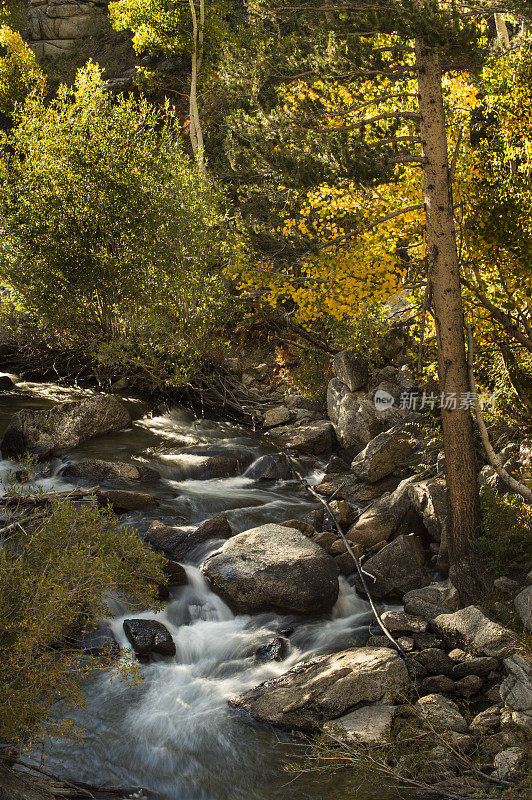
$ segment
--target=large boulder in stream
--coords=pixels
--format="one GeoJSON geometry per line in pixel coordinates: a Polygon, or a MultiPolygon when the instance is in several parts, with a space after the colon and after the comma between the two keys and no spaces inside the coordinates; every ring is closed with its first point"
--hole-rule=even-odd
{"type": "Polygon", "coordinates": [[[333,559],[317,544],[308,539],[298,530],[276,524],[266,524],[239,534],[228,540],[221,549],[208,557],[201,567],[214,592],[221,596],[234,610],[245,613],[254,613],[269,610],[307,615],[327,613],[336,602],[339,590],[337,565],[333,559]]]}
{"type": "Polygon", "coordinates": [[[160,473],[153,469],[144,465],[131,463],[106,461],[101,459],[84,459],[77,462],[68,463],[61,473],[61,477],[71,481],[88,481],[92,483],[111,482],[125,484],[143,481],[154,481],[160,479],[160,473]]]}
{"type": "Polygon", "coordinates": [[[24,409],[14,414],[5,433],[1,446],[3,458],[19,459],[26,454],[37,456],[40,461],[60,455],[94,437],[127,428],[132,422],[130,413],[125,404],[114,396],[98,395],[74,402],[59,404],[49,409],[41,410],[24,409]]]}
{"type": "Polygon", "coordinates": [[[358,706],[374,702],[385,703],[395,698],[405,687],[409,680],[405,663],[396,652],[388,648],[359,647],[315,658],[294,667],[279,677],[265,682],[236,698],[229,701],[232,706],[247,711],[254,719],[284,728],[312,731],[328,721],[337,719],[358,706]]]}

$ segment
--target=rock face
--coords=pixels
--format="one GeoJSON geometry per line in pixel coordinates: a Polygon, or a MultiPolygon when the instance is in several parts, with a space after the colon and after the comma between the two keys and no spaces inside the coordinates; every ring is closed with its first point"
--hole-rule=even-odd
{"type": "Polygon", "coordinates": [[[288,480],[293,478],[293,470],[287,457],[282,454],[276,454],[274,455],[266,455],[259,458],[246,470],[244,476],[255,480],[288,480]]]}
{"type": "Polygon", "coordinates": [[[517,611],[523,623],[528,630],[532,632],[532,586],[528,586],[520,592],[515,599],[514,604],[517,611]]]}
{"type": "Polygon", "coordinates": [[[333,732],[337,730],[347,738],[355,743],[378,744],[383,744],[390,739],[391,729],[395,707],[388,704],[376,703],[371,705],[363,706],[348,714],[325,724],[323,728],[325,732],[333,732]]]}
{"type": "Polygon", "coordinates": [[[242,533],[228,540],[221,550],[209,557],[201,567],[213,590],[218,594],[234,609],[246,613],[274,610],[284,613],[319,614],[328,612],[337,600],[339,588],[336,563],[321,547],[304,536],[300,531],[275,524],[267,524],[242,533]]]}
{"type": "MultiPolygon", "coordinates": [[[[407,591],[429,584],[430,579],[424,564],[423,555],[417,539],[414,535],[401,535],[383,548],[374,556],[368,559],[364,564],[364,571],[374,578],[366,578],[369,590],[374,598],[381,599],[386,597],[393,598],[402,598],[407,591]]],[[[355,583],[357,591],[363,592],[363,587],[359,577],[355,583]]]]}
{"type": "Polygon", "coordinates": [[[289,647],[287,640],[281,637],[277,637],[270,642],[258,648],[255,653],[255,657],[257,661],[265,662],[274,661],[282,661],[287,655],[289,647]]]}
{"type": "Polygon", "coordinates": [[[61,472],[61,476],[69,480],[85,480],[98,483],[108,481],[126,483],[156,480],[160,478],[160,474],[154,469],[140,465],[106,461],[99,459],[86,459],[68,464],[61,472]]]}
{"type": "Polygon", "coordinates": [[[337,379],[333,379],[329,382],[327,396],[327,408],[329,417],[333,423],[340,444],[345,448],[357,452],[364,448],[382,429],[382,425],[377,416],[375,405],[365,397],[351,392],[347,386],[337,379]]]}
{"type": "Polygon", "coordinates": [[[352,463],[352,470],[356,476],[365,481],[373,483],[385,477],[393,472],[395,468],[414,452],[415,446],[411,436],[405,428],[403,424],[399,424],[375,437],[355,459],[352,463]]]}
{"type": "Polygon", "coordinates": [[[78,40],[95,34],[104,27],[108,30],[109,26],[105,19],[107,3],[102,0],[95,0],[95,2],[74,2],[70,0],[43,0],[30,0],[29,7],[29,16],[32,47],[38,60],[44,57],[51,57],[64,56],[72,53],[78,40]]]}
{"type": "Polygon", "coordinates": [[[407,527],[410,520],[411,505],[408,493],[409,481],[407,480],[401,483],[394,492],[385,494],[360,516],[358,520],[348,531],[347,536],[350,540],[366,547],[372,547],[380,542],[389,540],[393,534],[403,531],[408,533],[407,527]]]}
{"type": "Polygon", "coordinates": [[[332,450],[334,442],[334,429],[331,423],[325,420],[320,420],[296,427],[283,427],[275,428],[269,431],[269,435],[287,449],[292,450],[308,455],[329,455],[332,450]]]}
{"type": "Polygon", "coordinates": [[[458,594],[454,586],[448,580],[436,583],[433,583],[428,586],[413,590],[404,595],[403,599],[405,612],[418,616],[427,621],[433,620],[436,616],[458,610],[460,604],[458,594]]]}
{"type": "Polygon", "coordinates": [[[14,414],[2,442],[2,453],[4,458],[19,458],[28,453],[43,460],[60,455],[94,437],[126,428],[131,424],[131,416],[124,403],[112,396],[99,395],[76,402],[61,404],[46,410],[23,410],[14,414]]]}
{"type": "Polygon", "coordinates": [[[154,654],[166,656],[174,656],[176,653],[176,648],[172,638],[166,627],[162,623],[152,620],[132,619],[128,619],[123,621],[123,627],[126,635],[133,648],[136,655],[141,659],[146,659],[149,655],[154,654]]]}
{"type": "Polygon", "coordinates": [[[437,730],[445,730],[454,731],[458,733],[466,733],[468,729],[467,723],[465,719],[460,713],[458,707],[455,703],[439,694],[430,694],[419,699],[415,706],[421,718],[437,730]]]}
{"type": "Polygon", "coordinates": [[[266,411],[263,424],[264,428],[269,428],[274,427],[288,423],[291,417],[289,409],[285,406],[280,406],[266,411]]]}
{"type": "Polygon", "coordinates": [[[516,648],[515,636],[510,630],[492,621],[478,608],[474,606],[469,606],[451,614],[442,614],[435,617],[431,622],[433,628],[445,641],[449,646],[460,647],[464,646],[476,654],[501,658],[512,654],[516,648]]]}
{"type": "Polygon", "coordinates": [[[333,365],[335,375],[339,380],[348,387],[352,393],[362,388],[366,383],[368,379],[368,368],[365,360],[346,350],[343,350],[335,355],[333,365]]]}
{"type": "Polygon", "coordinates": [[[100,490],[97,494],[98,503],[103,506],[110,505],[114,511],[119,513],[132,511],[149,510],[157,507],[158,503],[156,499],[147,493],[139,492],[132,492],[121,490],[109,489],[111,490],[100,490]]]}
{"type": "Polygon", "coordinates": [[[356,706],[376,702],[385,702],[392,699],[408,684],[408,676],[404,661],[391,649],[360,647],[317,658],[299,665],[277,678],[264,683],[229,702],[232,706],[245,710],[256,719],[279,727],[303,730],[312,730],[328,721],[337,719],[356,706]]]}
{"type": "Polygon", "coordinates": [[[173,478],[177,480],[205,480],[240,476],[253,461],[253,452],[245,450],[237,450],[212,454],[190,453],[183,454],[182,458],[175,460],[173,478]]]}
{"type": "Polygon", "coordinates": [[[187,537],[187,533],[166,524],[159,520],[155,520],[144,535],[144,540],[155,549],[163,552],[172,558],[176,558],[180,557],[181,551],[181,546],[187,537]]]}
{"type": "Polygon", "coordinates": [[[512,721],[527,733],[532,733],[532,665],[522,654],[516,654],[504,660],[504,665],[507,675],[500,688],[500,694],[511,714],[512,721]]]}

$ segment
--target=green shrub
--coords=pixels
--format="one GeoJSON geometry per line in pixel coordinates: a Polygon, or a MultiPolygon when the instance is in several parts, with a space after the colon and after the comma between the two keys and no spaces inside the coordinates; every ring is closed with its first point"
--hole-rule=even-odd
{"type": "Polygon", "coordinates": [[[477,545],[480,551],[487,559],[491,567],[500,575],[512,570],[529,570],[532,562],[532,508],[520,496],[510,493],[500,496],[488,487],[484,487],[481,493],[481,510],[482,514],[481,535],[477,541],[477,545]]]}
{"type": "Polygon", "coordinates": [[[221,272],[232,252],[222,197],[210,179],[201,177],[180,144],[175,119],[166,111],[157,111],[144,100],[121,96],[116,100],[105,91],[97,66],[90,64],[79,72],[74,88],[61,87],[57,99],[46,105],[39,97],[31,97],[16,115],[16,127],[3,139],[0,160],[0,277],[11,290],[12,305],[57,348],[76,345],[106,367],[139,373],[147,382],[180,384],[200,364],[211,346],[217,325],[228,318],[228,303],[221,272]]]}
{"type": "MultiPolygon", "coordinates": [[[[63,500],[53,500],[46,514],[41,511],[3,532],[0,561],[0,740],[25,742],[50,732],[68,734],[69,730],[52,722],[47,715],[56,703],[67,707],[83,704],[82,682],[105,666],[120,665],[116,655],[110,651],[100,660],[71,645],[72,638],[93,627],[102,615],[110,616],[105,600],[110,595],[126,601],[139,610],[157,606],[157,586],[164,582],[161,557],[146,547],[135,532],[120,525],[112,512],[87,503],[79,504],[63,500]]],[[[122,672],[128,673],[130,666],[122,663],[122,672]]]]}

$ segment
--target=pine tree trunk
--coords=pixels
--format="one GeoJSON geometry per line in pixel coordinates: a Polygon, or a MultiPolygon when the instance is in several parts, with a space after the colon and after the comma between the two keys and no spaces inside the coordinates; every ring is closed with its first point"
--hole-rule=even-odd
{"type": "Polygon", "coordinates": [[[449,543],[450,577],[464,600],[476,600],[483,587],[480,568],[471,546],[479,527],[479,508],[475,449],[470,409],[460,408],[462,395],[467,395],[469,388],[459,267],[454,224],[447,144],[447,136],[442,93],[442,77],[440,56],[418,39],[416,43],[416,57],[418,72],[419,109],[422,117],[421,130],[424,157],[423,174],[428,262],[437,337],[439,382],[442,398],[456,398],[456,408],[446,407],[442,401],[442,417],[446,478],[452,518],[452,530],[449,543]]]}

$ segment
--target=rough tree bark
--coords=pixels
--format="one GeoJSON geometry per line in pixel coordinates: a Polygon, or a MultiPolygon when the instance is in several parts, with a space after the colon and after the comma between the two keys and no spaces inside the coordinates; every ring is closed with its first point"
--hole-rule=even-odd
{"type": "Polygon", "coordinates": [[[195,0],[189,0],[193,26],[193,43],[191,77],[191,82],[189,98],[190,137],[192,149],[198,165],[199,172],[203,174],[205,170],[203,136],[197,99],[198,76],[200,71],[203,55],[203,47],[205,12],[204,0],[200,0],[200,9],[199,22],[196,11],[195,0]]]}
{"type": "Polygon", "coordinates": [[[442,72],[439,54],[425,44],[421,37],[416,42],[416,58],[418,74],[419,108],[421,115],[421,131],[425,161],[423,169],[427,249],[431,295],[436,325],[440,390],[444,398],[456,398],[456,409],[442,403],[442,417],[446,478],[452,518],[452,531],[449,543],[450,577],[464,600],[477,600],[483,590],[482,573],[471,545],[477,534],[480,518],[473,425],[469,409],[460,407],[460,396],[469,392],[468,370],[464,334],[464,321],[449,168],[446,125],[442,93],[442,72]]]}

